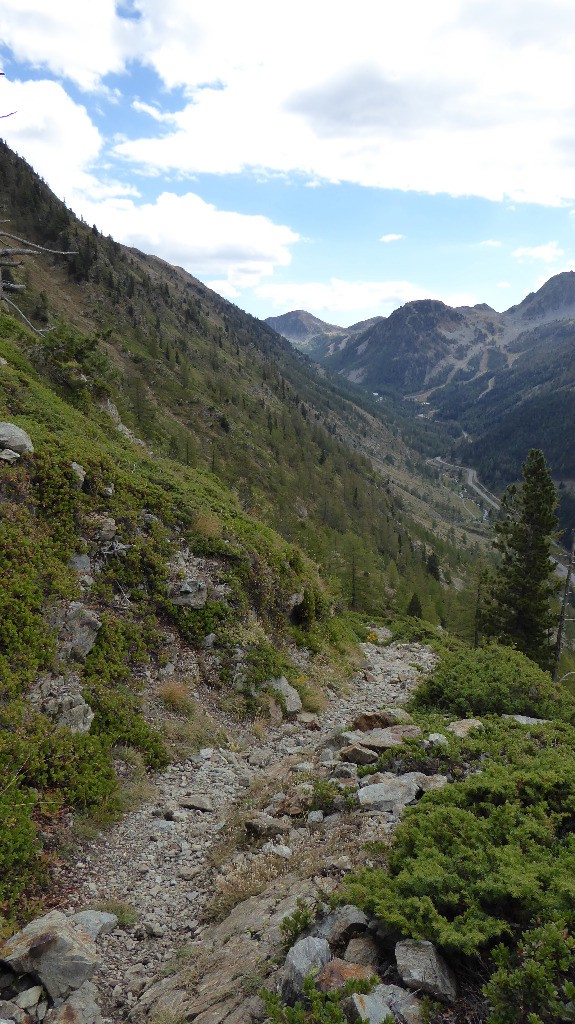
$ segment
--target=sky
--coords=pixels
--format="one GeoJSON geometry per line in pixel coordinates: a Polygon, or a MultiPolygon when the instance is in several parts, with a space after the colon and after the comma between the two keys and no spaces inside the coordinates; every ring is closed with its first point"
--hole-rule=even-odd
{"type": "Polygon", "coordinates": [[[330,0],[296,0],[280,5],[267,0],[51,0],[2,0],[0,11],[0,114],[0,134],[78,215],[116,239],[177,264],[253,315],[263,318],[302,307],[330,323],[347,326],[376,315],[386,315],[408,300],[432,297],[456,305],[486,302],[498,310],[509,308],[557,272],[575,268],[575,5],[572,0],[363,0],[343,5],[330,0]]]}

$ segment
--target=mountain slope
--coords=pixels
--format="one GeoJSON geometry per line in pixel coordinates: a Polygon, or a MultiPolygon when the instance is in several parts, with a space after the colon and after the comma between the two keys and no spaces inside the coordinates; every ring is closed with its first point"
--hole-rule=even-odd
{"type": "Polygon", "coordinates": [[[296,348],[308,353],[315,358],[324,358],[345,347],[350,339],[366,330],[381,318],[375,317],[345,328],[327,323],[303,310],[296,310],[274,317],[265,318],[265,322],[282,336],[294,344],[296,348]]]}

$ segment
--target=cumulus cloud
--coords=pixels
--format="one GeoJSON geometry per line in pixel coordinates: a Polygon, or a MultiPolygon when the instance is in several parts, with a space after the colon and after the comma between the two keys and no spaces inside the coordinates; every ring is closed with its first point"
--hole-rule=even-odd
{"type": "Polygon", "coordinates": [[[564,255],[564,250],[560,248],[556,241],[550,241],[550,242],[536,246],[519,247],[513,251],[512,255],[520,261],[528,260],[539,261],[550,263],[558,259],[564,255]]]}
{"type": "Polygon", "coordinates": [[[123,74],[129,91],[134,68],[150,68],[165,90],[181,90],[170,117],[140,97],[141,108],[153,121],[150,132],[119,142],[115,155],[145,171],[235,173],[244,170],[304,175],[311,181],[345,181],[373,187],[556,204],[575,196],[572,149],[564,144],[572,125],[572,53],[575,31],[571,0],[511,0],[503,5],[492,0],[407,0],[393,7],[356,0],[353,19],[335,17],[329,0],[295,0],[283,11],[263,0],[250,0],[247,6],[223,0],[199,7],[186,0],[138,0],[116,4],[111,0],[53,0],[4,0],[2,16],[2,39],[15,55],[88,89],[104,88],[109,73],[123,74]],[[361,53],[361,63],[349,55],[361,53]]]}
{"type": "Polygon", "coordinates": [[[379,240],[384,243],[390,243],[395,241],[400,240],[404,237],[402,234],[387,234],[382,236],[381,236],[379,240]]]}
{"type": "Polygon", "coordinates": [[[89,219],[121,242],[159,256],[201,278],[230,297],[237,297],[240,289],[255,286],[265,277],[271,275],[276,267],[286,267],[291,261],[290,246],[297,242],[299,236],[288,227],[276,224],[264,216],[243,214],[218,209],[192,192],[181,196],[164,191],[154,203],[137,204],[130,199],[118,200],[110,199],[92,207],[89,219]]]}

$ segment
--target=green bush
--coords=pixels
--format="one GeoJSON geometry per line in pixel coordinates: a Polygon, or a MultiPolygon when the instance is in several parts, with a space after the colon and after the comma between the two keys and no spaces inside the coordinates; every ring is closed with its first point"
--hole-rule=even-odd
{"type": "MultiPolygon", "coordinates": [[[[344,883],[342,899],[360,904],[400,936],[431,940],[450,953],[476,954],[500,939],[517,933],[539,917],[544,922],[564,917],[570,927],[575,921],[575,833],[575,732],[570,726],[543,726],[531,734],[510,722],[509,741],[500,745],[500,752],[483,763],[483,770],[437,792],[426,794],[415,808],[408,808],[395,833],[388,857],[388,869],[366,870],[344,883]]],[[[499,725],[499,738],[506,727],[499,725]]]]}
{"type": "Polygon", "coordinates": [[[500,944],[493,952],[493,959],[497,968],[484,989],[491,1011],[488,1018],[489,1024],[552,1024],[557,1021],[575,1021],[575,940],[563,923],[555,922],[525,932],[514,950],[500,944]]]}
{"type": "Polygon", "coordinates": [[[491,714],[520,714],[542,718],[571,718],[575,710],[573,700],[563,691],[559,691],[549,675],[518,651],[493,644],[476,650],[463,649],[447,654],[425,682],[417,690],[413,703],[414,707],[452,713],[458,717],[491,714]]]}

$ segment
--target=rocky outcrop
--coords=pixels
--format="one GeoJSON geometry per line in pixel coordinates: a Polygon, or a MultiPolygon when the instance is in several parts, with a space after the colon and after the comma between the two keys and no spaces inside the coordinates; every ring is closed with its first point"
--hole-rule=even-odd
{"type": "Polygon", "coordinates": [[[47,675],[41,676],[29,695],[30,703],[48,717],[59,727],[67,728],[73,733],[83,734],[88,732],[94,717],[94,713],[92,709],[82,696],[82,686],[78,675],[72,673],[66,676],[55,676],[47,675]]]}
{"type": "Polygon", "coordinates": [[[0,964],[8,967],[17,975],[30,975],[43,987],[52,1000],[64,999],[91,978],[98,964],[98,954],[88,935],[75,928],[60,911],[53,911],[43,917],[32,922],[0,947],[0,964]]]}
{"type": "Polygon", "coordinates": [[[296,689],[289,684],[285,676],[280,676],[282,677],[269,679],[265,687],[277,692],[280,696],[282,705],[288,717],[294,716],[301,712],[303,707],[302,702],[296,689]]]}
{"type": "Polygon", "coordinates": [[[319,970],[329,962],[332,954],[327,939],[309,936],[300,940],[289,950],[284,967],[284,975],[282,985],[282,998],[288,1005],[292,1005],[303,996],[304,981],[311,972],[319,970]]]}

